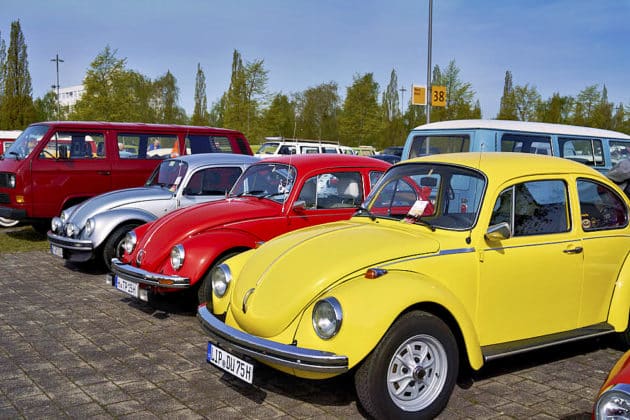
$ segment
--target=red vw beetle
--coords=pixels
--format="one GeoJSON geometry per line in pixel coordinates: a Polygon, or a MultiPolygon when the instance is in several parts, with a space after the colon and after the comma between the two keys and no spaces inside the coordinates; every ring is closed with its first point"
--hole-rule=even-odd
{"type": "Polygon", "coordinates": [[[624,354],[616,363],[611,370],[607,378],[599,390],[596,402],[594,408],[593,419],[621,419],[630,417],[630,351],[624,354]]]}
{"type": "Polygon", "coordinates": [[[121,259],[112,259],[112,274],[109,279],[114,287],[134,297],[147,301],[150,293],[158,294],[186,290],[197,295],[199,303],[211,301],[211,281],[208,274],[215,265],[240,252],[254,248],[261,243],[286,232],[309,226],[350,218],[362,202],[378,179],[391,164],[369,157],[346,155],[315,154],[311,155],[291,155],[265,159],[247,168],[236,183],[226,199],[197,205],[173,212],[155,221],[143,225],[128,233],[123,242],[124,254],[121,259]]]}

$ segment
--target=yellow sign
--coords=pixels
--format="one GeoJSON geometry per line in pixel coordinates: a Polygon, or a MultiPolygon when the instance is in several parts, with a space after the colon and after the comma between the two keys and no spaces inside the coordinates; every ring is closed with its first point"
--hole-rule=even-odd
{"type": "Polygon", "coordinates": [[[412,104],[415,105],[426,105],[426,86],[414,85],[412,87],[412,104]]]}
{"type": "Polygon", "coordinates": [[[446,107],[446,86],[431,86],[431,105],[437,107],[446,107]]]}

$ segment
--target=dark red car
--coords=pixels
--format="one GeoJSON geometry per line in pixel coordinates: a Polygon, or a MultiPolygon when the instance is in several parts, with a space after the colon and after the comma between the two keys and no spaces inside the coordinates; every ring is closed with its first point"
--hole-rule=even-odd
{"type": "Polygon", "coordinates": [[[284,233],[309,226],[350,218],[361,204],[374,184],[391,164],[368,157],[346,155],[315,154],[311,155],[290,155],[265,159],[247,168],[236,183],[226,199],[194,206],[171,213],[153,222],[143,225],[128,233],[123,243],[125,251],[122,260],[112,259],[112,286],[142,300],[148,300],[149,292],[158,294],[186,289],[196,294],[200,303],[211,299],[211,279],[208,274],[212,268],[231,256],[256,247],[263,242],[284,233]]]}
{"type": "Polygon", "coordinates": [[[630,350],[622,356],[613,367],[604,383],[600,389],[596,401],[593,414],[593,419],[625,419],[630,418],[630,350]]]}

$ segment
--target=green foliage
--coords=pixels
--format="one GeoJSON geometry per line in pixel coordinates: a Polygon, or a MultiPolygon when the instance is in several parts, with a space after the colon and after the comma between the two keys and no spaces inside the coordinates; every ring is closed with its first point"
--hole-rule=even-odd
{"type": "Polygon", "coordinates": [[[261,124],[265,134],[269,136],[294,137],[295,123],[295,103],[290,102],[287,96],[279,93],[274,96],[268,108],[263,113],[261,124]]]}
{"type": "Polygon", "coordinates": [[[383,118],[381,132],[375,144],[371,144],[380,150],[389,146],[395,146],[403,144],[409,130],[405,126],[400,109],[398,82],[396,71],[393,69],[390,75],[390,81],[386,89],[383,93],[382,102],[382,110],[383,118]]]}
{"type": "Polygon", "coordinates": [[[480,110],[477,109],[477,105],[473,102],[475,93],[472,89],[472,85],[461,81],[459,76],[460,70],[456,65],[453,59],[449,64],[443,73],[436,64],[432,76],[432,85],[441,86],[445,86],[447,94],[446,107],[431,107],[431,122],[439,121],[463,119],[480,118],[480,110]]]}
{"type": "Polygon", "coordinates": [[[296,96],[296,104],[298,116],[297,131],[297,137],[310,139],[325,140],[335,140],[339,139],[338,127],[339,101],[338,88],[336,83],[331,81],[317,86],[306,89],[302,94],[296,96]]]}
{"type": "Polygon", "coordinates": [[[378,102],[378,84],[374,81],[372,73],[367,73],[363,75],[355,75],[353,84],[347,90],[342,113],[339,119],[339,127],[340,139],[343,144],[352,146],[377,144],[381,125],[381,118],[382,112],[378,102]]]}
{"type": "MultiPolygon", "coordinates": [[[[0,129],[22,129],[36,120],[36,112],[33,104],[31,79],[28,67],[27,48],[19,21],[14,21],[11,25],[10,42],[5,59],[0,57],[2,76],[2,82],[0,106],[0,129]]],[[[2,43],[0,56],[4,54],[4,43],[2,43]]]]}
{"type": "Polygon", "coordinates": [[[194,101],[195,99],[195,104],[193,114],[190,123],[193,125],[198,125],[203,126],[209,124],[209,117],[207,107],[206,84],[205,79],[205,75],[201,67],[200,63],[198,63],[197,69],[194,101]]]}

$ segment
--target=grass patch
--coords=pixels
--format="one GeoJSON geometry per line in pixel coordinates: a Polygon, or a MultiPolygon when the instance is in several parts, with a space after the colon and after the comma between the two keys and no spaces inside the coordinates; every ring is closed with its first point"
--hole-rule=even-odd
{"type": "Polygon", "coordinates": [[[49,249],[49,244],[45,235],[42,235],[33,230],[31,226],[23,226],[14,228],[0,229],[0,253],[8,253],[41,250],[45,250],[49,249]]]}

